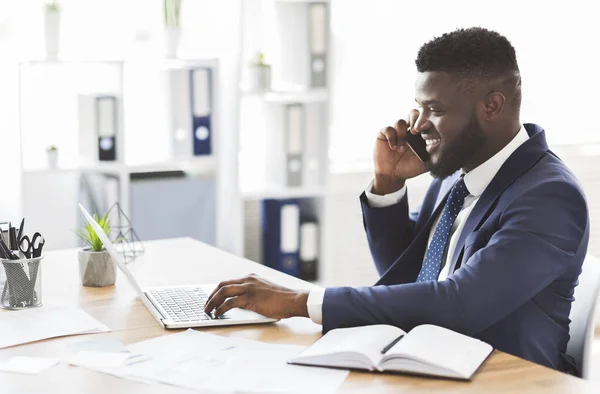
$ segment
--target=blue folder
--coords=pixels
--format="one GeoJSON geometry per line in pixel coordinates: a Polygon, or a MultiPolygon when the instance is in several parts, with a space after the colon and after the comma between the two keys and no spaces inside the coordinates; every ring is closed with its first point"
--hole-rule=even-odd
{"type": "Polygon", "coordinates": [[[300,276],[299,240],[300,208],[298,200],[294,199],[281,200],[271,199],[267,199],[262,202],[263,260],[264,258],[264,264],[277,270],[296,277],[300,276]]]}

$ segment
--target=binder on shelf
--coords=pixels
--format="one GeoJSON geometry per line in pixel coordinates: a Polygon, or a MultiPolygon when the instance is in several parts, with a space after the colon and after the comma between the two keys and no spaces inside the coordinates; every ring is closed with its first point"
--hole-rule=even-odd
{"type": "Polygon", "coordinates": [[[263,224],[263,258],[266,265],[277,270],[296,277],[300,276],[299,251],[300,236],[299,232],[300,226],[300,207],[297,200],[281,200],[267,199],[262,202],[263,224]]]}
{"type": "Polygon", "coordinates": [[[212,154],[211,143],[212,130],[211,123],[211,81],[212,73],[210,69],[206,68],[198,68],[190,70],[191,90],[191,102],[193,121],[193,150],[195,156],[204,155],[208,155],[212,154]]]}
{"type": "Polygon", "coordinates": [[[96,99],[96,112],[97,116],[96,121],[96,125],[98,133],[98,155],[100,161],[116,161],[116,154],[117,114],[117,99],[113,96],[101,96],[96,99]]]}
{"type": "Polygon", "coordinates": [[[188,69],[169,70],[168,105],[170,109],[170,127],[173,156],[177,158],[187,158],[192,156],[209,155],[213,152],[211,143],[212,137],[212,71],[208,68],[194,68],[188,69]]]}
{"type": "Polygon", "coordinates": [[[300,225],[300,278],[307,281],[313,281],[318,279],[319,233],[318,222],[305,222],[300,225]]]}
{"type": "Polygon", "coordinates": [[[193,151],[191,135],[192,131],[192,122],[190,114],[190,105],[189,78],[188,70],[169,70],[167,82],[168,86],[167,102],[167,106],[170,110],[169,119],[170,120],[171,148],[172,154],[174,158],[187,158],[192,156],[193,151]]]}
{"type": "Polygon", "coordinates": [[[304,145],[305,123],[305,107],[301,104],[291,104],[286,106],[285,111],[285,131],[286,137],[285,141],[286,147],[286,186],[296,187],[302,186],[303,176],[303,159],[304,145]]]}
{"type": "Polygon", "coordinates": [[[78,102],[79,136],[79,144],[80,156],[86,159],[93,158],[102,161],[113,161],[117,160],[117,147],[118,119],[118,97],[110,95],[80,95],[78,102]]]}
{"type": "Polygon", "coordinates": [[[326,103],[311,103],[305,105],[306,116],[305,117],[305,122],[303,166],[302,185],[308,187],[318,187],[323,185],[322,172],[322,164],[327,156],[327,150],[325,145],[327,141],[326,132],[327,128],[326,103]]]}
{"type": "Polygon", "coordinates": [[[308,17],[309,21],[310,65],[310,81],[311,87],[326,87],[327,58],[326,54],[327,50],[327,3],[311,3],[309,6],[309,13],[308,17]]]}

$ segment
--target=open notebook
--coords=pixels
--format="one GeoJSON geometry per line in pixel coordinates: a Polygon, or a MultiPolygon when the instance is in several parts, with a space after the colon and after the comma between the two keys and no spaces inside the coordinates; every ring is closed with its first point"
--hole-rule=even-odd
{"type": "Polygon", "coordinates": [[[330,331],[311,346],[289,362],[295,364],[357,369],[411,373],[469,380],[491,353],[493,349],[489,344],[438,326],[430,325],[423,325],[413,328],[408,334],[399,328],[387,325],[374,325],[362,327],[335,329],[330,331]]]}

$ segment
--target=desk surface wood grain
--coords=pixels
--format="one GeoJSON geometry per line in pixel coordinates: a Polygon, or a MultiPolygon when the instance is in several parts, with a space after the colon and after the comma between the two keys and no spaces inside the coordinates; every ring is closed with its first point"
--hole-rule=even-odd
{"type": "MultiPolygon", "coordinates": [[[[119,273],[116,285],[104,288],[89,288],[81,286],[78,272],[77,249],[47,252],[42,263],[43,307],[72,305],[81,308],[112,329],[109,333],[57,338],[0,350],[0,362],[17,355],[59,357],[66,361],[74,352],[72,345],[78,342],[104,338],[118,339],[126,344],[176,332],[161,328],[137,297],[123,274],[119,273]]],[[[529,362],[502,352],[495,352],[471,382],[462,382],[403,375],[351,372],[339,391],[343,393],[433,392],[454,393],[503,393],[508,392],[531,393],[600,393],[600,388],[594,384],[529,362]]],[[[307,289],[314,286],[244,259],[233,256],[191,239],[146,242],[146,254],[128,265],[142,286],[216,283],[223,280],[255,273],[290,287],[307,289]]],[[[149,385],[121,379],[75,367],[70,367],[63,363],[38,375],[29,376],[0,372],[0,390],[3,394],[54,392],[63,394],[74,393],[183,393],[191,391],[163,385],[149,385]]],[[[321,336],[320,326],[304,318],[291,318],[274,324],[202,329],[203,331],[221,335],[240,337],[274,343],[309,345],[321,336]]],[[[5,314],[16,312],[0,310],[0,321],[5,314]]]]}

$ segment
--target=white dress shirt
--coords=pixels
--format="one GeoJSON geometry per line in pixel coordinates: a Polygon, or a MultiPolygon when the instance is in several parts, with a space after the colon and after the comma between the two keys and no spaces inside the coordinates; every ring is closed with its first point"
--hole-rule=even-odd
{"type": "MultiPolygon", "coordinates": [[[[521,125],[517,135],[501,150],[488,160],[464,175],[465,184],[470,194],[465,199],[462,207],[452,227],[449,242],[442,263],[442,267],[438,277],[439,281],[446,279],[450,272],[454,272],[454,267],[450,267],[455,248],[468,217],[479,198],[505,162],[517,148],[529,139],[526,129],[521,125]]],[[[370,208],[382,208],[398,203],[406,194],[406,186],[396,192],[384,195],[372,194],[373,180],[365,191],[370,208]]],[[[322,307],[325,291],[324,288],[312,290],[309,294],[307,305],[308,313],[311,320],[318,324],[322,324],[322,307]]],[[[428,243],[430,243],[441,217],[441,212],[431,227],[428,243]]]]}

